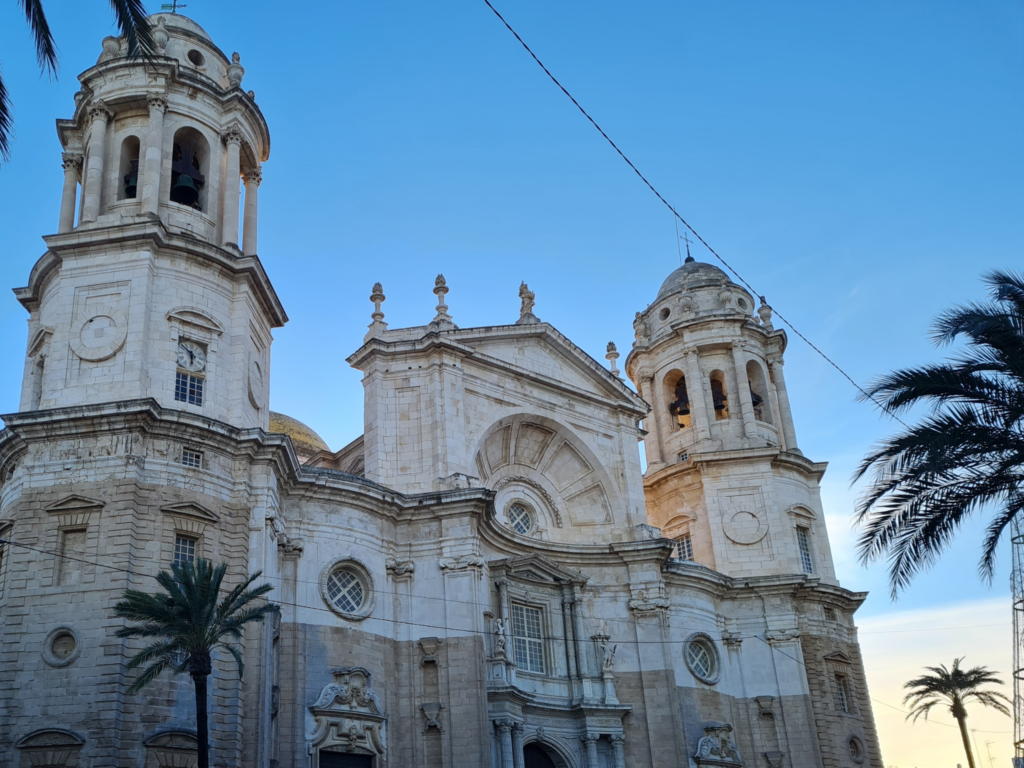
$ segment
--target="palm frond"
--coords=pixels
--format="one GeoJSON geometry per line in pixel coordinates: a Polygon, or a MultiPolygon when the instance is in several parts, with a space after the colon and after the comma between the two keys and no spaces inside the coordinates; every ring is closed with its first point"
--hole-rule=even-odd
{"type": "Polygon", "coordinates": [[[56,77],[58,65],[58,59],[55,42],[47,20],[40,0],[19,0],[34,41],[38,63],[41,70],[51,76],[56,77]]]}
{"type": "Polygon", "coordinates": [[[133,683],[125,692],[129,695],[133,695],[157,678],[170,663],[166,660],[159,660],[150,665],[133,683]]]}
{"type": "Polygon", "coordinates": [[[110,4],[115,16],[121,34],[128,43],[128,56],[134,58],[140,56],[144,58],[150,57],[154,49],[154,45],[151,28],[143,0],[110,0],[110,4]]]}

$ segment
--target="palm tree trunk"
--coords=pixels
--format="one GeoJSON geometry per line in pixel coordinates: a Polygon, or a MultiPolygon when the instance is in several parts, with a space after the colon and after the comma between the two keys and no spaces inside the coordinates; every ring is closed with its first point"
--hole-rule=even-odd
{"type": "Polygon", "coordinates": [[[961,735],[967,756],[968,764],[969,768],[976,768],[973,754],[971,749],[969,735],[966,726],[966,717],[957,717],[961,735]]]}
{"type": "MultiPolygon", "coordinates": [[[[207,688],[207,675],[192,673],[195,691],[197,727],[198,755],[197,768],[209,768],[208,710],[207,703],[208,699],[207,688]]],[[[975,768],[972,763],[970,768],[975,768]]]]}

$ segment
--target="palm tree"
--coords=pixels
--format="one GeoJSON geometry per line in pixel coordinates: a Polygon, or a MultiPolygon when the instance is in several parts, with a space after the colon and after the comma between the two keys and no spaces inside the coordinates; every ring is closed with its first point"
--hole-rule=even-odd
{"type": "Polygon", "coordinates": [[[218,603],[221,587],[227,568],[224,564],[214,567],[208,560],[198,559],[194,562],[175,562],[170,573],[161,570],[156,579],[165,592],[154,594],[128,589],[114,610],[116,616],[141,623],[118,630],[115,635],[122,638],[158,638],[155,642],[136,654],[127,664],[128,670],[149,664],[127,691],[133,695],[155,679],[168,667],[190,674],[195,688],[199,768],[209,768],[208,748],[207,679],[212,671],[212,650],[222,649],[231,654],[237,664],[240,680],[245,667],[237,643],[225,642],[225,636],[239,641],[245,624],[262,621],[268,614],[278,612],[280,607],[272,603],[252,604],[274,588],[269,584],[248,589],[262,573],[258,571],[233,589],[218,603]]]}
{"type": "Polygon", "coordinates": [[[933,341],[946,345],[962,337],[967,345],[947,362],[896,371],[871,384],[865,393],[895,415],[921,402],[933,410],[917,424],[880,443],[863,461],[856,472],[855,481],[872,470],[872,484],[858,503],[856,517],[864,525],[858,544],[862,563],[888,556],[890,592],[894,600],[918,572],[930,566],[953,539],[963,521],[980,510],[992,514],[984,539],[979,570],[984,580],[992,579],[996,549],[1004,529],[1024,507],[1024,275],[995,270],[983,279],[990,289],[990,301],[956,307],[940,315],[933,326],[933,341]]]}
{"type": "Polygon", "coordinates": [[[1009,717],[1010,711],[1004,702],[1009,703],[1009,699],[1000,692],[980,690],[985,684],[1003,685],[1003,681],[995,677],[995,673],[982,666],[966,670],[960,668],[963,657],[954,660],[951,670],[944,665],[924,668],[932,673],[908,681],[903,688],[910,690],[903,702],[912,706],[907,718],[916,721],[922,715],[927,719],[932,708],[936,706],[948,706],[950,712],[957,721],[967,756],[969,768],[976,768],[966,725],[966,704],[972,701],[995,709],[1009,717]]]}
{"type": "MultiPolygon", "coordinates": [[[[127,40],[129,57],[148,56],[153,49],[153,42],[143,0],[109,0],[121,34],[127,40]]],[[[58,67],[58,59],[55,42],[43,9],[41,0],[19,0],[35,44],[37,60],[42,72],[56,78],[58,67]]],[[[13,123],[12,104],[0,71],[0,160],[7,161],[10,157],[13,123]]]]}

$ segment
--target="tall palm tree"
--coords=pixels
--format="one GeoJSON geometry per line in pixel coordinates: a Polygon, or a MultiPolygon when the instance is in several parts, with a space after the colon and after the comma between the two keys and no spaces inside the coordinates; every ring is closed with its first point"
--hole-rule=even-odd
{"type": "Polygon", "coordinates": [[[936,706],[948,706],[949,711],[957,721],[970,768],[976,768],[966,725],[966,704],[973,702],[995,709],[1009,717],[1010,711],[1004,702],[1009,703],[1009,699],[1000,692],[980,690],[985,685],[1003,685],[1003,681],[995,677],[996,673],[982,666],[966,670],[959,668],[963,657],[954,660],[951,670],[944,665],[924,668],[932,673],[908,681],[903,688],[910,690],[903,702],[912,706],[907,718],[916,721],[922,715],[927,719],[932,708],[936,706]]]}
{"type": "MultiPolygon", "coordinates": [[[[127,40],[129,57],[148,56],[153,49],[152,35],[143,0],[109,0],[121,34],[127,40]]],[[[55,42],[43,9],[41,0],[18,0],[24,14],[35,44],[37,60],[42,72],[56,78],[58,67],[58,59],[55,42]]],[[[0,160],[7,161],[10,157],[13,124],[12,103],[0,71],[0,160]]]]}
{"type": "Polygon", "coordinates": [[[990,301],[956,307],[940,315],[933,326],[933,341],[945,345],[962,338],[967,344],[946,362],[896,371],[874,382],[866,394],[884,405],[891,414],[898,414],[921,402],[932,409],[919,423],[883,441],[861,462],[854,480],[872,471],[872,484],[858,503],[856,515],[863,528],[858,544],[861,560],[865,563],[887,555],[889,563],[889,583],[893,600],[918,572],[933,564],[969,516],[982,511],[991,515],[982,546],[979,570],[985,580],[992,579],[996,547],[1005,528],[1024,507],[1024,275],[995,270],[983,279],[990,289],[990,301]]]}
{"type": "Polygon", "coordinates": [[[156,578],[164,593],[152,594],[128,588],[114,610],[116,616],[141,623],[118,630],[115,635],[122,638],[156,638],[153,643],[132,657],[127,666],[129,670],[149,664],[127,691],[132,695],[154,680],[167,668],[189,673],[194,684],[196,703],[198,754],[198,768],[209,768],[208,746],[207,679],[212,671],[212,652],[216,649],[226,650],[235,659],[240,679],[245,668],[238,645],[224,639],[241,640],[243,627],[250,622],[262,622],[266,615],[280,611],[274,603],[252,604],[274,588],[268,583],[249,589],[262,572],[257,572],[231,590],[218,602],[227,566],[223,564],[214,567],[208,560],[198,559],[194,562],[177,562],[172,565],[172,574],[162,570],[156,578]]]}

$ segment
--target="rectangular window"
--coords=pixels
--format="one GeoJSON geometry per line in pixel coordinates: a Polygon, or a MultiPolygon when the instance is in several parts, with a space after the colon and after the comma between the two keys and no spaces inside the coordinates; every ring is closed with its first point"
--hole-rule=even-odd
{"type": "Polygon", "coordinates": [[[203,390],[204,382],[203,378],[179,371],[176,375],[175,392],[175,400],[199,406],[202,406],[203,396],[203,390]]]}
{"type": "Polygon", "coordinates": [[[688,532],[674,539],[674,547],[671,555],[674,559],[686,561],[694,561],[691,536],[688,532]]]}
{"type": "Polygon", "coordinates": [[[838,710],[844,713],[849,713],[849,692],[846,677],[840,674],[835,674],[836,698],[836,705],[838,710]]]}
{"type": "Polygon", "coordinates": [[[545,670],[542,634],[542,618],[540,610],[522,605],[512,603],[511,610],[513,642],[516,662],[520,670],[543,674],[545,670]]]}
{"type": "Polygon", "coordinates": [[[81,583],[81,578],[84,556],[86,549],[87,530],[83,529],[65,530],[61,532],[61,541],[58,582],[61,585],[73,585],[81,583]]]}
{"type": "Polygon", "coordinates": [[[176,535],[175,541],[173,563],[195,562],[197,539],[188,536],[176,535]]]}
{"type": "Polygon", "coordinates": [[[814,569],[809,540],[809,534],[808,529],[799,526],[796,530],[801,561],[803,572],[807,574],[814,574],[814,569]]]}
{"type": "Polygon", "coordinates": [[[202,454],[201,452],[184,449],[182,453],[182,464],[187,467],[192,468],[201,468],[202,458],[202,454]]]}

